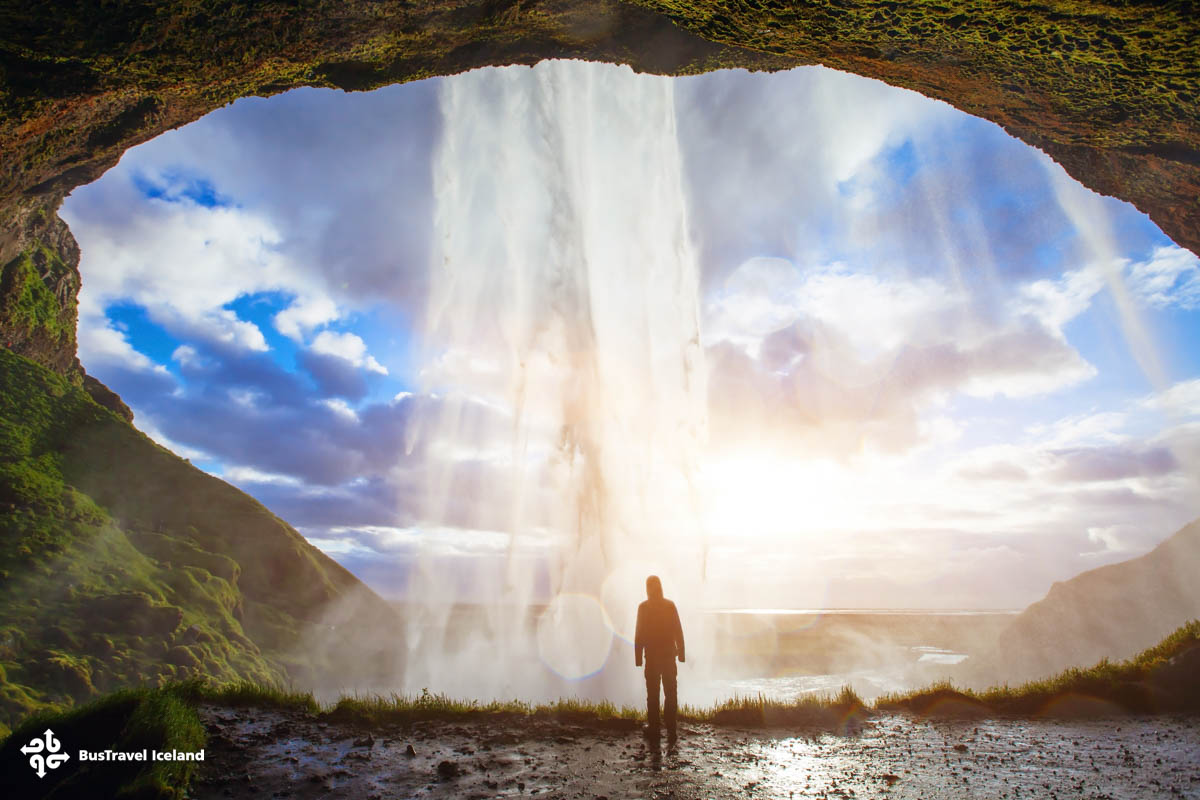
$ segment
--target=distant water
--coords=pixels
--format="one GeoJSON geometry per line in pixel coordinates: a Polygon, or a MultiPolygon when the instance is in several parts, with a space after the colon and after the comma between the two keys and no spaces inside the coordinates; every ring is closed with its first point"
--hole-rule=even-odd
{"type": "Polygon", "coordinates": [[[711,614],[799,616],[819,615],[824,616],[928,616],[932,617],[945,616],[1011,616],[1021,613],[1019,609],[874,609],[865,608],[833,609],[754,608],[731,608],[729,609],[713,609],[706,612],[711,614]]]}
{"type": "Polygon", "coordinates": [[[692,690],[711,697],[762,696],[786,701],[813,694],[833,694],[848,685],[868,702],[883,694],[917,688],[947,677],[953,680],[973,655],[987,650],[1018,611],[963,609],[767,609],[716,609],[707,615],[716,633],[712,647],[716,668],[712,677],[692,690]]]}
{"type": "MultiPolygon", "coordinates": [[[[887,693],[922,687],[942,678],[961,681],[977,655],[988,651],[1018,611],[1008,610],[944,609],[822,609],[737,608],[702,611],[685,630],[688,660],[679,670],[680,701],[701,706],[736,696],[759,696],[786,701],[814,694],[834,694],[849,685],[867,702],[887,693]]],[[[633,665],[632,642],[616,635],[601,670],[576,680],[555,672],[537,653],[537,621],[547,606],[533,605],[524,610],[523,621],[508,645],[510,657],[517,660],[528,679],[522,687],[495,687],[463,681],[453,684],[431,679],[415,687],[409,675],[401,685],[384,687],[341,687],[332,695],[359,692],[419,692],[420,688],[478,700],[521,698],[538,702],[572,696],[639,706],[645,701],[639,671],[633,665]]],[[[458,605],[445,611],[441,646],[449,653],[470,651],[474,639],[487,630],[490,606],[458,605]]],[[[402,614],[411,610],[400,604],[402,614]]]]}

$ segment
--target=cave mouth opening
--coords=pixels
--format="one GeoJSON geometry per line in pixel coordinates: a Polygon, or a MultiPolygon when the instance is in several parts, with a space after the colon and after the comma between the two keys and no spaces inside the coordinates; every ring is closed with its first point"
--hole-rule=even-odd
{"type": "Polygon", "coordinates": [[[177,453],[252,494],[381,593],[402,600],[435,584],[445,602],[483,602],[518,587],[521,604],[550,605],[564,625],[597,628],[595,647],[567,654],[548,627],[542,657],[568,679],[590,674],[628,627],[625,615],[646,571],[663,573],[687,608],[1017,608],[1041,596],[1052,581],[1144,551],[1199,513],[1194,486],[1200,359],[1189,343],[1200,325],[1200,267],[1137,211],[1084,190],[1046,157],[990,124],[908,91],[815,66],[769,75],[731,71],[684,78],[645,76],[609,64],[554,63],[492,69],[353,95],[309,89],[239,102],[128,152],[116,168],[68,198],[62,212],[82,247],[79,358],[134,409],[138,426],[177,453]]]}

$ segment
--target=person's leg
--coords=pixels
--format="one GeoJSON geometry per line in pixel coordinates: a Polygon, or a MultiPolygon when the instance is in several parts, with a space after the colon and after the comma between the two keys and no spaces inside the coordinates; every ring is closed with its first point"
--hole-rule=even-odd
{"type": "Polygon", "coordinates": [[[677,670],[673,659],[668,668],[664,669],[662,673],[662,681],[665,698],[665,721],[668,735],[672,737],[676,736],[677,694],[677,670]]]}
{"type": "Polygon", "coordinates": [[[648,731],[655,735],[658,731],[660,723],[659,696],[659,687],[661,676],[659,666],[647,660],[645,671],[645,675],[647,694],[647,711],[648,731]]]}

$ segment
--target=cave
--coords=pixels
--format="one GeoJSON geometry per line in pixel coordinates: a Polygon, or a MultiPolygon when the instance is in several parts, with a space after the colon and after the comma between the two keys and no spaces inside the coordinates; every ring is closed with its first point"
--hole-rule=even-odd
{"type": "MultiPolygon", "coordinates": [[[[57,212],[67,194],[111,169],[126,150],[245,96],[269,96],[306,86],[362,91],[487,66],[526,64],[561,57],[628,64],[638,71],[678,76],[734,67],[772,72],[817,63],[914,90],[1001,125],[1007,132],[1050,155],[1085,186],[1132,203],[1181,246],[1200,251],[1200,122],[1196,110],[1200,89],[1193,4],[1098,3],[1033,8],[1021,3],[953,2],[932,6],[880,2],[807,4],[604,2],[333,3],[309,2],[177,4],[135,4],[114,8],[81,7],[57,14],[4,11],[2,61],[4,80],[0,203],[7,222],[0,236],[0,265],[27,259],[30,273],[40,279],[36,325],[10,311],[30,282],[8,281],[0,289],[0,330],[11,349],[59,373],[102,405],[128,417],[121,399],[84,373],[74,355],[79,249],[57,212]]],[[[350,578],[302,550],[285,526],[247,503],[237,512],[255,520],[243,530],[270,530],[302,557],[306,586],[289,585],[306,611],[331,601],[350,578]]],[[[262,593],[232,610],[267,652],[290,632],[263,610],[274,599],[262,593]]],[[[164,508],[161,518],[134,519],[138,548],[166,547],[156,536],[178,521],[164,508]]],[[[164,464],[162,482],[148,485],[129,505],[192,481],[164,464]]],[[[245,569],[208,556],[171,553],[169,559],[204,558],[210,573],[237,577],[245,569]]],[[[255,578],[267,584],[290,568],[269,561],[256,566],[255,578]]],[[[92,495],[113,498],[115,479],[91,478],[92,495]]],[[[176,622],[169,607],[150,604],[147,613],[176,622]]],[[[270,669],[255,658],[241,671],[266,676],[270,669]]],[[[180,635],[178,648],[191,648],[200,634],[180,635]]],[[[199,482],[192,490],[223,497],[221,490],[199,482]]],[[[184,667],[191,655],[168,651],[184,667]]]]}

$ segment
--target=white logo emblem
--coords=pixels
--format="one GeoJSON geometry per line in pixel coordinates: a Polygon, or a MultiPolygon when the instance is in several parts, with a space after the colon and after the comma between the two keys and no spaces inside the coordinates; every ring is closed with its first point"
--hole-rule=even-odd
{"type": "Polygon", "coordinates": [[[61,749],[61,744],[50,729],[46,729],[42,738],[35,738],[20,749],[22,753],[30,756],[30,766],[34,768],[40,778],[46,777],[47,769],[54,770],[70,759],[70,754],[57,752],[61,749]]]}

